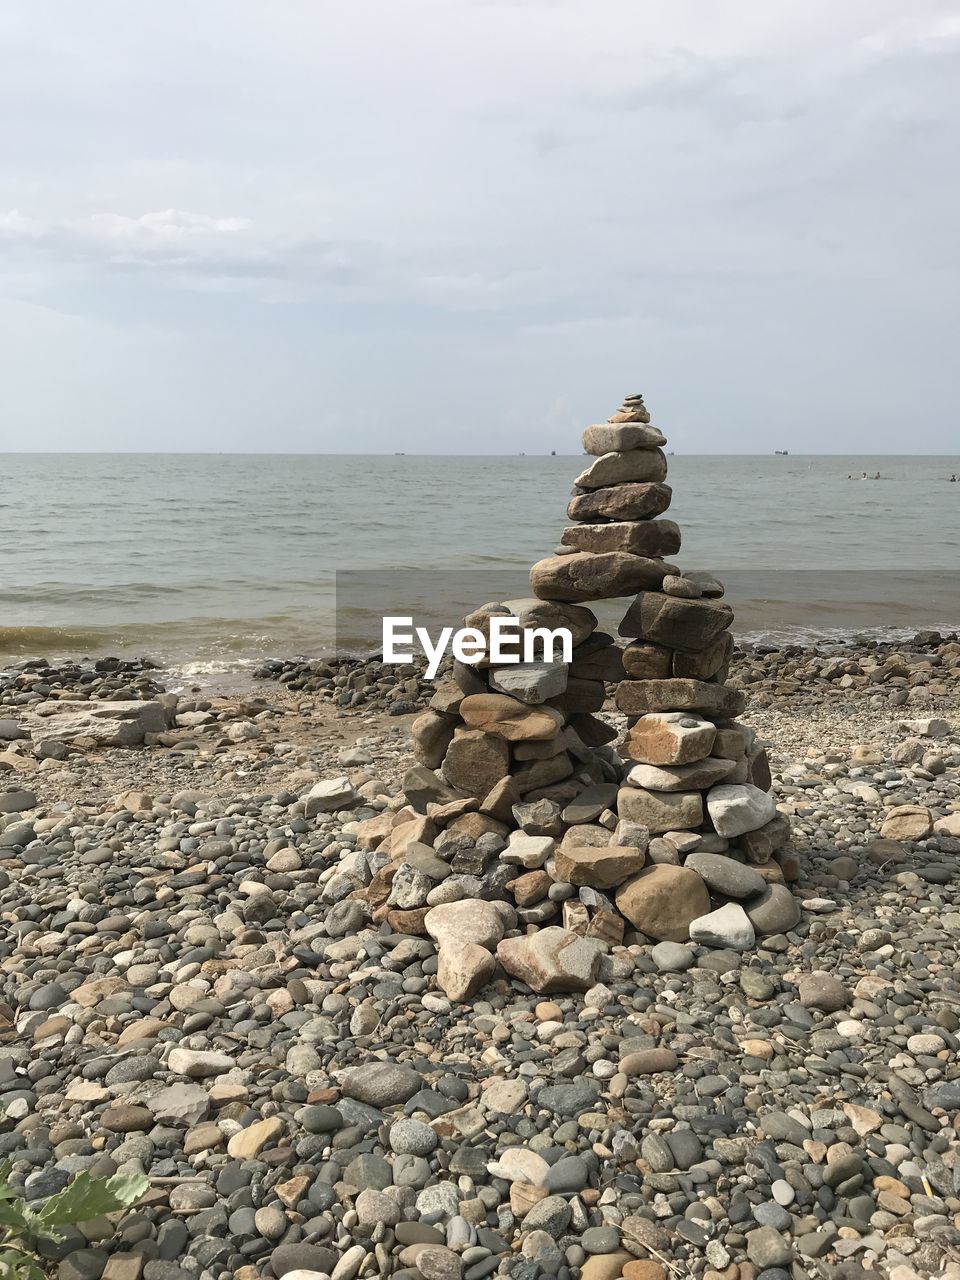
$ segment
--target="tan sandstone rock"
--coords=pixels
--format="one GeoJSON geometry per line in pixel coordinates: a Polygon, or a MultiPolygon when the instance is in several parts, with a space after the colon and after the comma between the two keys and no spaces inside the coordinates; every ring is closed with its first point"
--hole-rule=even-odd
{"type": "Polygon", "coordinates": [[[509,741],[538,741],[554,738],[563,727],[563,716],[552,707],[532,707],[506,694],[492,693],[483,693],[464,697],[460,706],[460,714],[464,722],[472,729],[478,729],[509,741]]]}
{"type": "Polygon", "coordinates": [[[562,844],[555,854],[556,871],[560,879],[569,884],[605,889],[616,887],[629,877],[643,869],[646,855],[637,848],[609,846],[601,847],[569,847],[562,844]]]}
{"type": "Polygon", "coordinates": [[[661,483],[624,483],[597,489],[573,497],[567,508],[568,519],[585,522],[606,519],[622,521],[648,519],[658,516],[669,508],[672,492],[669,485],[661,483]]]}
{"type": "Polygon", "coordinates": [[[605,949],[602,943],[584,938],[558,926],[552,926],[522,937],[502,939],[497,948],[497,958],[504,969],[540,994],[568,991],[586,991],[595,985],[602,955],[605,949]]]}
{"type": "Polygon", "coordinates": [[[627,714],[642,715],[653,712],[688,710],[709,715],[731,717],[740,714],[746,705],[745,695],[738,689],[691,679],[672,678],[665,680],[646,680],[624,681],[618,686],[614,704],[627,714]]]}
{"type": "Polygon", "coordinates": [[[931,832],[933,828],[932,816],[929,809],[923,806],[908,804],[893,807],[887,811],[879,833],[883,839],[914,841],[926,838],[931,832]]]}
{"type": "Polygon", "coordinates": [[[645,424],[636,423],[624,424],[608,424],[589,425],[582,433],[582,444],[585,452],[597,457],[614,452],[624,452],[640,449],[653,449],[666,445],[666,438],[658,428],[645,424]]]}
{"type": "Polygon", "coordinates": [[[657,644],[642,642],[634,642],[625,647],[622,654],[622,663],[626,674],[637,680],[667,679],[672,673],[674,653],[670,649],[657,644]]]}
{"type": "Polygon", "coordinates": [[[657,864],[647,868],[621,886],[616,895],[616,906],[637,930],[659,941],[687,941],[691,922],[710,911],[709,893],[701,877],[692,870],[667,864],[657,864]]]}
{"type": "Polygon", "coordinates": [[[568,602],[591,601],[626,596],[660,584],[669,569],[662,561],[618,551],[598,553],[580,552],[544,558],[532,567],[530,577],[532,587],[536,595],[545,600],[568,602]]]}
{"type": "Polygon", "coordinates": [[[452,786],[465,793],[480,798],[485,797],[497,782],[509,773],[510,754],[508,745],[501,737],[475,730],[458,730],[448,748],[442,767],[443,778],[452,786]]]}
{"type": "Polygon", "coordinates": [[[617,799],[617,810],[621,818],[642,824],[653,834],[661,834],[668,831],[694,829],[703,822],[703,802],[699,792],[655,792],[632,786],[620,787],[617,799]]]}
{"type": "Polygon", "coordinates": [[[506,930],[515,922],[515,913],[507,903],[486,901],[481,899],[463,899],[431,907],[425,917],[425,927],[429,935],[441,946],[456,942],[471,942],[490,950],[494,949],[506,930]]]}
{"type": "Polygon", "coordinates": [[[660,792],[687,791],[709,788],[727,778],[735,766],[733,761],[708,757],[702,760],[682,765],[664,766],[638,763],[629,770],[625,779],[630,785],[660,792]]]}
{"type": "Polygon", "coordinates": [[[496,958],[492,952],[474,942],[449,941],[441,945],[438,952],[437,982],[448,998],[457,1001],[467,1001],[474,995],[492,978],[496,965],[496,958]]]}
{"type": "Polygon", "coordinates": [[[933,825],[933,829],[936,834],[956,838],[960,838],[960,811],[946,816],[937,820],[933,825]]]}
{"type": "Polygon", "coordinates": [[[674,556],[680,549],[681,537],[679,528],[674,521],[666,520],[651,520],[647,521],[620,521],[603,524],[578,524],[564,529],[561,535],[561,544],[582,551],[595,553],[615,551],[650,557],[674,556]]]}
{"type": "Polygon", "coordinates": [[[650,449],[638,449],[622,452],[609,452],[598,457],[592,464],[576,477],[575,483],[576,487],[590,490],[623,483],[648,482],[660,483],[665,479],[667,472],[666,458],[660,448],[650,449]]]}
{"type": "Polygon", "coordinates": [[[718,731],[712,722],[695,715],[678,712],[659,712],[644,714],[628,731],[624,750],[630,759],[647,764],[665,766],[680,766],[702,760],[711,755],[718,731]]]}
{"type": "Polygon", "coordinates": [[[453,737],[458,722],[455,716],[435,711],[428,710],[413,721],[410,728],[414,743],[414,755],[418,761],[431,769],[437,768],[442,762],[447,749],[453,737]]]}

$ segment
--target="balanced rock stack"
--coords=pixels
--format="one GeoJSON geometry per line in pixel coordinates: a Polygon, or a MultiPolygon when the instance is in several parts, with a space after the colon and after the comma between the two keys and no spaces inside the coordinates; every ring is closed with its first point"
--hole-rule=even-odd
{"type": "Polygon", "coordinates": [[[367,900],[374,916],[400,931],[431,936],[439,947],[438,981],[450,998],[468,999],[501,968],[539,992],[581,989],[630,973],[634,961],[617,944],[691,942],[743,951],[761,936],[787,931],[799,921],[799,905],[785,882],[789,825],[774,804],[767,758],[750,728],[737,722],[744,695],[724,684],[733,644],[722,586],[708,574],[683,571],[663,558],[679,551],[680,529],[663,515],[670,503],[663,435],[651,424],[640,396],[631,396],[606,424],[587,427],[582,445],[596,460],[577,478],[559,553],[535,564],[530,574],[535,598],[485,604],[464,621],[487,634],[493,615],[516,617],[523,629],[568,627],[573,639],[572,662],[545,661],[498,666],[454,664],[452,680],[439,684],[429,710],[412,725],[417,762],[405,777],[406,808],[368,820],[357,834],[375,860],[367,900]],[[583,602],[634,596],[618,629],[626,644],[617,644],[583,602]],[[622,735],[599,715],[612,684],[615,706],[627,716],[622,735]]]}

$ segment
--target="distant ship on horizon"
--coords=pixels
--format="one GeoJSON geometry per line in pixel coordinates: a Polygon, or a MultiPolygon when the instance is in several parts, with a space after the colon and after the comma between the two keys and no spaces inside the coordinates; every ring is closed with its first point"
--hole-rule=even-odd
{"type": "Polygon", "coordinates": [[[786,450],[775,450],[775,456],[789,456],[789,452],[786,450]]]}

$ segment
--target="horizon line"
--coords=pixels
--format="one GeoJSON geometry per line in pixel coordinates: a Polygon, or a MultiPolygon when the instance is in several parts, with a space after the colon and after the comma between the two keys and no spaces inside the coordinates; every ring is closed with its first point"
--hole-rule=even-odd
{"type": "MultiPolygon", "coordinates": [[[[375,451],[348,452],[340,451],[248,450],[63,450],[46,449],[42,450],[0,450],[0,456],[9,457],[313,457],[328,457],[515,458],[581,458],[593,456],[580,451],[575,453],[543,452],[495,452],[473,453],[463,452],[375,451]]],[[[667,452],[667,457],[765,457],[808,458],[832,457],[864,458],[901,457],[960,458],[960,453],[940,453],[931,451],[855,453],[837,451],[802,453],[786,453],[732,450],[720,451],[667,452]]]]}

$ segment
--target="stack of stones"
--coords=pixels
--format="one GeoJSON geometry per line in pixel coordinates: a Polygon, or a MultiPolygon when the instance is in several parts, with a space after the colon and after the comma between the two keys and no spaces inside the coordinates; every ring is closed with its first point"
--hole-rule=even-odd
{"type": "Polygon", "coordinates": [[[464,620],[483,632],[494,615],[518,617],[522,629],[569,627],[573,640],[572,661],[453,667],[453,679],[439,685],[427,712],[412,724],[417,763],[405,777],[406,808],[364,822],[359,844],[376,856],[367,899],[374,916],[401,931],[431,935],[439,945],[439,982],[450,997],[465,1000],[492,977],[498,965],[539,992],[582,989],[618,972],[617,943],[696,943],[745,951],[761,936],[785,932],[799,921],[799,905],[784,881],[793,875],[788,823],[775,807],[766,755],[750,729],[737,721],[744,695],[724,684],[732,648],[732,610],[720,600],[724,588],[709,574],[683,571],[663,558],[679,551],[680,529],[663,515],[670,503],[663,435],[651,424],[640,396],[631,396],[606,424],[587,427],[583,447],[595,460],[578,476],[558,554],[537,563],[530,572],[534,598],[486,604],[464,620]],[[625,645],[602,631],[586,602],[634,596],[618,628],[625,645]],[[627,721],[622,735],[599,715],[609,692],[627,721]]]}

